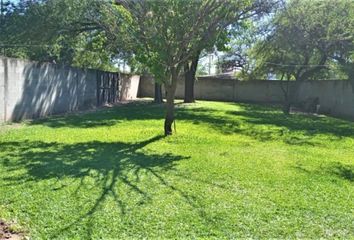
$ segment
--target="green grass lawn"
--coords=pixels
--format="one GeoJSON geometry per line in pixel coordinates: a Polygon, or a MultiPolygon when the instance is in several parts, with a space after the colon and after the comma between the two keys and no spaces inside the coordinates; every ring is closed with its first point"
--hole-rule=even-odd
{"type": "Polygon", "coordinates": [[[139,103],[105,109],[92,113],[51,118],[24,124],[20,128],[6,129],[0,133],[0,218],[13,222],[32,237],[45,239],[60,238],[78,239],[99,238],[184,238],[337,238],[354,239],[354,123],[332,118],[296,115],[284,116],[279,109],[254,105],[213,102],[200,102],[195,104],[177,106],[177,134],[166,138],[162,137],[164,109],[162,105],[139,103]]]}

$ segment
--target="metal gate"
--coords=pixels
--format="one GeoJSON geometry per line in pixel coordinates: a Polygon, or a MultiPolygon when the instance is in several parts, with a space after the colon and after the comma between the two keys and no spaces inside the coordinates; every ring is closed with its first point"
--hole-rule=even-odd
{"type": "Polygon", "coordinates": [[[119,95],[120,85],[120,78],[119,73],[114,73],[98,71],[97,74],[97,106],[100,106],[108,104],[112,104],[118,102],[120,97],[119,95]]]}

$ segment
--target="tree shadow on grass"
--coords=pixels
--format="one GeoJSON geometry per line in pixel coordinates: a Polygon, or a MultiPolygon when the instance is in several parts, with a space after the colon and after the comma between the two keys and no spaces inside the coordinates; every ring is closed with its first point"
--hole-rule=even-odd
{"type": "MultiPolygon", "coordinates": [[[[282,139],[281,140],[290,145],[307,145],[312,146],[321,144],[312,140],[311,137],[320,134],[330,134],[334,141],[343,137],[354,137],[354,123],[332,118],[307,115],[292,114],[287,116],[282,113],[278,107],[270,106],[265,106],[254,104],[228,103],[238,108],[233,111],[227,111],[204,107],[186,108],[184,104],[180,104],[176,109],[177,121],[182,120],[190,121],[194,124],[203,124],[224,134],[232,134],[236,133],[246,135],[262,141],[282,139]],[[301,133],[302,137],[292,135],[295,132],[301,133]]],[[[97,127],[112,126],[128,120],[160,120],[164,118],[163,105],[146,102],[136,102],[120,106],[107,108],[94,112],[79,114],[72,114],[65,116],[54,116],[49,118],[34,120],[29,124],[36,125],[43,125],[54,128],[66,127],[73,128],[90,128],[97,127]]]]}
{"type": "Polygon", "coordinates": [[[320,168],[314,170],[308,169],[298,162],[294,167],[296,170],[309,175],[324,176],[322,175],[333,176],[354,183],[354,167],[353,165],[345,164],[338,162],[331,162],[323,165],[322,164],[320,168]]]}
{"type": "Polygon", "coordinates": [[[29,183],[37,184],[47,180],[54,180],[47,191],[57,191],[64,190],[64,194],[69,194],[65,190],[68,185],[67,180],[73,181],[75,187],[70,190],[75,198],[82,198],[81,192],[91,187],[92,183],[87,183],[86,177],[93,178],[97,195],[91,196],[89,207],[80,215],[74,215],[70,221],[50,233],[50,238],[56,238],[79,225],[86,224],[86,230],[84,238],[91,238],[95,227],[93,222],[94,214],[99,211],[108,197],[113,198],[122,217],[127,214],[127,199],[120,196],[117,186],[123,186],[128,191],[127,195],[134,194],[135,208],[150,202],[153,197],[140,178],[148,176],[158,183],[156,187],[165,187],[180,196],[186,203],[192,207],[202,221],[213,224],[213,220],[205,211],[199,200],[200,195],[193,195],[186,189],[182,189],[165,176],[171,176],[179,181],[187,179],[193,183],[203,184],[207,187],[224,188],[211,182],[193,177],[176,169],[177,161],[186,160],[190,157],[167,153],[163,154],[157,154],[147,151],[144,147],[162,139],[162,135],[154,137],[137,143],[111,142],[103,142],[97,141],[69,144],[54,142],[28,141],[0,142],[0,150],[3,154],[0,164],[8,173],[18,170],[22,174],[4,176],[0,176],[1,186],[14,186],[29,183]]]}
{"type": "Polygon", "coordinates": [[[266,107],[257,105],[243,104],[238,104],[238,106],[242,106],[243,110],[241,111],[229,111],[228,114],[244,117],[247,122],[251,124],[274,125],[272,126],[284,127],[292,131],[302,131],[309,135],[322,134],[330,134],[339,137],[354,137],[354,123],[348,121],[327,117],[322,116],[310,115],[296,114],[286,115],[281,112],[279,108],[275,107],[266,107]]]}
{"type": "MultiPolygon", "coordinates": [[[[329,140],[337,140],[343,137],[354,137],[354,124],[350,122],[331,118],[297,114],[285,115],[276,107],[263,106],[254,104],[228,103],[238,108],[235,110],[219,110],[211,108],[203,107],[186,108],[184,104],[180,104],[176,109],[177,121],[184,120],[197,124],[205,125],[223,134],[234,134],[234,133],[246,135],[261,141],[266,141],[281,140],[287,144],[292,145],[304,145],[311,146],[320,145],[322,144],[311,137],[321,134],[327,134],[331,135],[329,140]]],[[[57,116],[30,122],[34,125],[39,124],[54,128],[66,127],[81,128],[86,128],[110,126],[115,125],[128,120],[161,120],[164,116],[163,105],[144,102],[137,102],[105,109],[94,112],[64,116],[57,116]]]]}
{"type": "Polygon", "coordinates": [[[306,145],[310,146],[321,145],[321,142],[315,141],[312,137],[321,134],[329,134],[329,140],[337,140],[343,137],[354,137],[354,124],[350,122],[326,117],[306,116],[297,114],[285,115],[277,108],[273,107],[267,107],[250,104],[234,104],[238,107],[241,107],[241,110],[230,111],[225,111],[207,108],[197,108],[193,109],[183,108],[178,109],[178,119],[190,121],[196,124],[206,125],[223,134],[233,134],[235,133],[249,136],[258,140],[263,141],[281,140],[285,143],[291,145],[306,145]]]}
{"type": "Polygon", "coordinates": [[[345,180],[352,182],[354,182],[354,166],[352,165],[343,164],[338,162],[334,162],[326,167],[326,171],[333,175],[337,176],[345,180]]]}
{"type": "MultiPolygon", "coordinates": [[[[157,136],[147,140],[135,143],[111,142],[102,142],[96,141],[73,144],[63,144],[55,142],[50,143],[25,141],[19,142],[6,142],[0,143],[0,149],[2,153],[7,153],[0,160],[0,165],[4,166],[7,172],[26,169],[26,173],[16,176],[8,176],[0,177],[3,186],[13,186],[17,184],[23,184],[27,182],[33,182],[37,183],[42,180],[55,179],[60,180],[64,178],[79,179],[80,184],[75,192],[78,193],[84,184],[84,178],[88,176],[95,178],[95,186],[100,186],[101,192],[97,197],[90,209],[83,215],[76,218],[76,220],[59,229],[52,237],[57,237],[62,233],[85,219],[90,219],[109,195],[114,198],[123,216],[125,213],[125,203],[120,198],[116,188],[118,183],[123,184],[131,191],[139,195],[141,204],[150,200],[150,195],[138,185],[140,176],[142,171],[154,175],[159,181],[175,191],[181,191],[177,188],[171,187],[161,174],[173,170],[177,161],[190,158],[184,156],[169,154],[155,154],[146,152],[143,148],[149,144],[158,141],[164,137],[157,136]],[[136,177],[132,179],[131,174],[136,177]]],[[[52,191],[57,191],[67,186],[53,186],[52,191]]],[[[91,227],[87,227],[88,230],[87,237],[91,237],[91,227]]]]}
{"type": "Polygon", "coordinates": [[[127,104],[99,109],[95,111],[79,113],[72,113],[65,115],[54,116],[46,118],[34,120],[29,123],[32,125],[42,125],[54,128],[68,127],[69,128],[88,128],[99,127],[112,126],[120,123],[126,120],[144,120],[163,119],[164,116],[163,107],[161,104],[157,104],[149,102],[133,102],[127,104]]]}
{"type": "MultiPolygon", "coordinates": [[[[282,113],[278,107],[253,104],[233,103],[227,103],[238,108],[233,111],[227,111],[204,107],[186,108],[184,104],[180,104],[177,108],[177,121],[181,120],[185,120],[196,124],[205,125],[223,134],[232,134],[237,133],[252,137],[261,141],[281,140],[290,145],[303,145],[314,146],[322,144],[312,139],[319,134],[329,134],[329,140],[337,140],[343,137],[354,137],[354,123],[332,118],[307,115],[292,114],[287,116],[282,113]]],[[[81,127],[86,128],[113,125],[126,120],[138,120],[163,119],[163,104],[142,103],[138,102],[102,110],[102,111],[79,115],[56,117],[36,121],[32,124],[40,124],[52,127],[81,127]]]]}

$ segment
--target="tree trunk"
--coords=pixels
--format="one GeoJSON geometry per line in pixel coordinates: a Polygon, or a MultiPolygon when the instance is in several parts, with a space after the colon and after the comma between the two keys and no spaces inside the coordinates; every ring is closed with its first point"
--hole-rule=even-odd
{"type": "Polygon", "coordinates": [[[284,87],[284,76],[285,74],[283,73],[280,82],[281,80],[280,85],[283,92],[284,99],[283,104],[283,108],[282,110],[285,115],[289,115],[290,114],[291,106],[291,100],[289,98],[290,93],[289,92],[289,88],[290,76],[291,75],[287,74],[286,84],[284,87]]]}
{"type": "Polygon", "coordinates": [[[166,92],[166,114],[165,118],[164,127],[165,136],[172,135],[172,125],[175,119],[174,116],[174,102],[176,87],[177,87],[178,73],[176,69],[172,67],[171,72],[171,83],[165,86],[166,92]]]}
{"type": "Polygon", "coordinates": [[[289,115],[290,114],[291,106],[290,102],[287,100],[285,100],[283,104],[283,109],[282,109],[284,114],[287,115],[289,115]]]}
{"type": "Polygon", "coordinates": [[[155,83],[154,101],[156,103],[163,103],[162,91],[162,87],[161,84],[157,83],[155,83]]]}
{"type": "MultiPolygon", "coordinates": [[[[298,70],[295,76],[295,82],[292,89],[292,93],[289,100],[289,104],[292,105],[296,105],[298,104],[297,100],[299,99],[300,90],[302,83],[306,81],[314,74],[322,69],[326,68],[325,64],[326,64],[328,57],[326,54],[323,54],[319,62],[318,61],[318,65],[310,68],[303,68],[298,70]]],[[[307,60],[304,65],[304,66],[308,64],[307,60]]]]}
{"type": "Polygon", "coordinates": [[[195,102],[194,93],[194,86],[196,77],[196,73],[198,64],[199,58],[200,53],[198,52],[194,58],[192,60],[190,64],[189,63],[185,64],[184,69],[185,84],[184,101],[186,103],[191,103],[195,102]]]}
{"type": "Polygon", "coordinates": [[[293,106],[297,106],[298,105],[298,101],[300,92],[300,88],[303,82],[302,79],[295,79],[291,92],[290,96],[289,97],[289,104],[293,106]]]}
{"type": "Polygon", "coordinates": [[[190,70],[188,65],[188,69],[186,65],[184,72],[185,71],[184,75],[185,79],[185,84],[184,99],[184,103],[192,103],[195,101],[194,98],[194,84],[195,80],[193,76],[191,71],[190,70]]]}
{"type": "Polygon", "coordinates": [[[166,113],[164,125],[165,136],[170,135],[172,135],[172,126],[174,119],[174,94],[171,89],[172,88],[166,88],[170,90],[167,90],[166,105],[166,113]]]}

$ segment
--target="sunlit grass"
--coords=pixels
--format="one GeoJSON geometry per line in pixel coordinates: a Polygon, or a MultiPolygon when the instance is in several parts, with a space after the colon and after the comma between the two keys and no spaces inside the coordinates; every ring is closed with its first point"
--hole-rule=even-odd
{"type": "Polygon", "coordinates": [[[139,103],[105,109],[92,113],[45,119],[0,132],[0,217],[17,224],[33,238],[76,238],[80,239],[95,238],[246,238],[354,238],[354,124],[332,118],[294,115],[285,117],[279,109],[254,105],[211,102],[201,102],[189,105],[177,104],[177,134],[166,138],[162,137],[164,111],[161,105],[139,103]]]}

